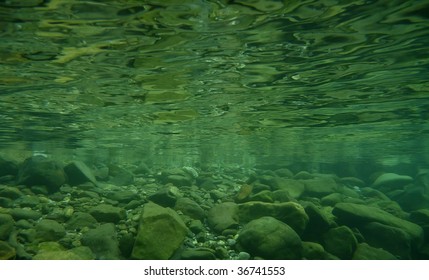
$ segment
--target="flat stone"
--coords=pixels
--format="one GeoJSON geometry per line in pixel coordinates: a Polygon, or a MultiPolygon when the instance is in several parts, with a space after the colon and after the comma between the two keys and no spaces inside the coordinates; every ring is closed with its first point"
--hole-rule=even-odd
{"type": "Polygon", "coordinates": [[[144,205],[141,215],[138,231],[131,256],[134,259],[146,259],[153,260],[157,259],[162,260],[170,259],[183,243],[185,239],[188,229],[177,213],[173,210],[169,208],[165,208],[154,203],[150,202],[144,205]]]}
{"type": "Polygon", "coordinates": [[[66,228],[69,229],[75,230],[79,230],[85,227],[92,228],[96,227],[97,221],[91,214],[83,212],[75,212],[69,220],[66,225],[66,228]]]}
{"type": "Polygon", "coordinates": [[[73,161],[64,167],[65,172],[67,175],[68,179],[68,183],[73,186],[81,184],[87,182],[91,182],[95,185],[97,185],[97,181],[92,171],[84,162],[75,160],[77,161],[73,161]]]}
{"type": "Polygon", "coordinates": [[[370,222],[378,222],[387,225],[400,228],[410,235],[413,243],[416,245],[420,245],[423,239],[423,229],[418,225],[405,220],[399,218],[387,212],[375,207],[358,204],[350,203],[337,203],[333,210],[333,214],[338,218],[340,222],[346,225],[353,226],[360,228],[364,225],[370,222]]]}
{"type": "Polygon", "coordinates": [[[274,181],[275,189],[282,190],[287,190],[289,194],[292,198],[297,199],[303,194],[305,190],[305,186],[303,182],[304,181],[291,179],[282,178],[278,177],[280,178],[275,178],[274,181]]]}
{"type": "Polygon", "coordinates": [[[217,204],[208,211],[207,218],[209,225],[213,230],[217,232],[221,232],[227,229],[237,229],[239,225],[239,217],[238,215],[239,207],[236,203],[230,202],[223,202],[225,203],[217,204]]]}
{"type": "Polygon", "coordinates": [[[375,188],[386,185],[390,185],[393,187],[401,187],[413,181],[413,178],[409,176],[405,175],[401,175],[393,173],[385,173],[377,177],[377,178],[372,185],[375,188]]]}
{"type": "Polygon", "coordinates": [[[387,251],[380,248],[375,248],[365,243],[359,243],[355,251],[352,259],[355,260],[396,260],[397,258],[393,255],[387,251]]]}
{"type": "Polygon", "coordinates": [[[100,204],[90,209],[89,212],[98,222],[105,222],[110,223],[108,222],[116,223],[126,218],[126,214],[124,209],[119,207],[117,207],[107,204],[100,204]]]}
{"type": "Polygon", "coordinates": [[[327,177],[319,177],[312,179],[302,180],[302,181],[305,185],[305,195],[317,197],[322,197],[332,193],[338,192],[339,189],[337,184],[333,178],[327,177]]]}
{"type": "Polygon", "coordinates": [[[346,226],[338,226],[340,227],[333,228],[326,232],[323,237],[324,241],[324,247],[326,251],[336,256],[341,259],[351,259],[355,250],[357,246],[357,241],[351,229],[346,226]]]}

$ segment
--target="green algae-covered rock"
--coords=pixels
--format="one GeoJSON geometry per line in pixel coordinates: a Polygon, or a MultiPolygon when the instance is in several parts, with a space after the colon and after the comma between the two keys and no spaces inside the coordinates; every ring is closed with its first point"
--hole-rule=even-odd
{"type": "Polygon", "coordinates": [[[125,210],[119,207],[117,207],[107,204],[100,204],[90,209],[89,212],[97,221],[102,222],[109,222],[116,223],[123,219],[125,219],[126,215],[125,210]]]}
{"type": "Polygon", "coordinates": [[[16,253],[15,248],[9,245],[9,243],[0,240],[0,260],[8,260],[15,259],[16,255],[16,253]]]}
{"type": "Polygon", "coordinates": [[[169,208],[165,208],[149,201],[143,208],[140,219],[138,232],[136,238],[131,256],[134,259],[170,259],[172,256],[182,244],[186,236],[188,229],[177,213],[173,210],[169,208]]]}
{"type": "Polygon", "coordinates": [[[7,214],[0,214],[0,240],[7,240],[9,236],[13,229],[14,225],[14,220],[11,215],[7,214]]]}
{"type": "Polygon", "coordinates": [[[116,232],[115,225],[111,223],[107,223],[99,226],[86,232],[82,237],[81,241],[83,245],[88,246],[92,251],[96,257],[96,259],[103,260],[115,260],[121,258],[119,246],[119,241],[117,240],[117,236],[116,232]]]}
{"type": "Polygon", "coordinates": [[[272,217],[261,217],[246,224],[241,231],[237,240],[239,247],[245,251],[256,257],[261,257],[265,259],[301,259],[303,249],[301,240],[297,233],[288,225],[272,217]]]}
{"type": "Polygon", "coordinates": [[[423,240],[423,229],[418,225],[413,223],[406,220],[401,219],[387,212],[375,207],[365,205],[350,203],[337,203],[333,209],[333,213],[338,219],[340,223],[350,226],[355,226],[359,228],[370,222],[379,222],[379,223],[399,228],[403,230],[410,235],[412,243],[417,246],[419,246],[423,240]]]}
{"type": "Polygon", "coordinates": [[[357,245],[357,241],[351,229],[346,226],[341,226],[339,227],[333,228],[324,234],[324,247],[326,251],[336,256],[341,259],[351,259],[355,250],[357,245]]]}
{"type": "Polygon", "coordinates": [[[308,216],[305,211],[303,207],[299,204],[295,202],[274,203],[256,202],[248,202],[239,204],[239,216],[241,222],[246,222],[265,216],[270,216],[275,218],[291,226],[294,230],[300,234],[304,231],[309,220],[308,216]]]}
{"type": "Polygon", "coordinates": [[[396,258],[395,256],[388,252],[380,248],[375,248],[365,243],[359,243],[353,255],[352,259],[355,260],[395,260],[396,258]]]}
{"type": "Polygon", "coordinates": [[[64,226],[53,220],[48,219],[44,219],[37,223],[35,227],[36,235],[36,239],[39,241],[55,241],[60,239],[65,236],[66,232],[64,226]]]}
{"type": "Polygon", "coordinates": [[[230,202],[225,202],[220,204],[217,204],[211,208],[208,212],[207,216],[208,222],[210,226],[213,230],[217,232],[221,232],[227,229],[234,229],[238,228],[239,224],[239,217],[238,215],[239,207],[236,203],[230,202]]]}
{"type": "Polygon", "coordinates": [[[305,185],[305,190],[304,194],[310,196],[318,197],[322,197],[332,193],[338,192],[339,189],[337,184],[333,178],[327,177],[317,177],[313,179],[302,180],[302,181],[305,185]]]}

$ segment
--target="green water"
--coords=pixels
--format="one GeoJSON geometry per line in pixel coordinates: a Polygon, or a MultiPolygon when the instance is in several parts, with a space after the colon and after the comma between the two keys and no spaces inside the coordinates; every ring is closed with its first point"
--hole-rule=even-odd
{"type": "Polygon", "coordinates": [[[0,153],[24,157],[36,151],[55,157],[134,162],[142,159],[154,165],[171,166],[226,166],[285,165],[304,161],[316,167],[323,163],[350,162],[378,162],[388,166],[403,163],[424,167],[429,159],[429,94],[428,89],[429,1],[343,1],[339,0],[313,1],[119,1],[12,0],[0,2],[0,153]]]}

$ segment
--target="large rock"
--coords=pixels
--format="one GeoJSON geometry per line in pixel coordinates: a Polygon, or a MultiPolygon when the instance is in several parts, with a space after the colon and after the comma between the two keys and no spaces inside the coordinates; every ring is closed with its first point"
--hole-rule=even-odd
{"type": "Polygon", "coordinates": [[[56,241],[60,239],[66,235],[65,229],[64,226],[53,220],[48,219],[44,219],[37,223],[35,227],[36,235],[37,240],[42,242],[45,241],[56,241]]]}
{"type": "Polygon", "coordinates": [[[205,213],[204,211],[196,202],[189,198],[179,198],[176,203],[174,208],[176,211],[180,211],[184,214],[194,219],[201,220],[205,219],[205,213]]]}
{"type": "Polygon", "coordinates": [[[237,229],[239,225],[239,218],[238,214],[239,208],[237,204],[232,202],[223,202],[225,203],[217,204],[208,211],[207,217],[209,225],[213,230],[217,232],[221,232],[227,229],[237,229]]]}
{"type": "Polygon", "coordinates": [[[14,248],[7,243],[8,242],[2,241],[0,239],[0,260],[8,260],[15,259],[16,255],[16,253],[15,248],[14,248]]]}
{"type": "Polygon", "coordinates": [[[48,159],[43,156],[35,156],[25,160],[21,167],[19,171],[18,178],[18,183],[23,184],[28,186],[43,185],[47,187],[49,192],[54,192],[58,191],[61,186],[66,182],[66,175],[62,167],[58,162],[48,159]]]}
{"type": "Polygon", "coordinates": [[[311,240],[320,242],[323,235],[326,232],[335,224],[333,220],[333,215],[328,215],[328,211],[324,208],[318,207],[311,203],[308,203],[305,207],[305,211],[309,217],[309,221],[305,230],[304,235],[306,240],[311,240]]]}
{"type": "Polygon", "coordinates": [[[301,240],[297,233],[288,225],[272,217],[262,217],[246,224],[241,231],[237,240],[240,249],[247,252],[256,257],[261,257],[265,259],[301,259],[303,250],[303,248],[301,240]]]}
{"type": "Polygon", "coordinates": [[[324,247],[326,251],[336,256],[341,259],[351,259],[355,250],[357,245],[357,241],[351,229],[346,226],[341,226],[339,227],[333,228],[324,234],[324,247]]]}
{"type": "Polygon", "coordinates": [[[174,207],[178,198],[182,197],[182,194],[179,189],[175,186],[169,185],[171,186],[166,186],[166,187],[159,190],[155,193],[149,196],[148,199],[153,202],[164,207],[174,207]]]}
{"type": "Polygon", "coordinates": [[[23,193],[17,188],[8,186],[0,185],[0,197],[8,198],[13,200],[17,199],[22,196],[23,196],[23,193]]]}
{"type": "Polygon", "coordinates": [[[97,221],[91,214],[83,212],[75,212],[69,220],[66,225],[67,229],[78,230],[82,229],[86,227],[88,228],[92,228],[96,227],[97,221]]]}
{"type": "Polygon", "coordinates": [[[186,226],[177,213],[173,210],[169,208],[165,208],[154,203],[150,202],[144,205],[141,215],[138,232],[136,238],[131,256],[134,259],[158,259],[163,260],[171,258],[173,254],[177,251],[184,241],[188,230],[186,226]]]}
{"type": "Polygon", "coordinates": [[[15,162],[5,159],[0,156],[0,177],[10,175],[16,176],[16,175],[18,172],[18,166],[15,162]]]}
{"type": "Polygon", "coordinates": [[[96,259],[103,260],[115,260],[121,258],[120,254],[119,243],[117,239],[116,230],[114,224],[110,223],[106,223],[108,224],[103,224],[94,229],[89,230],[83,235],[81,240],[82,244],[89,247],[95,255],[96,259]]]}
{"type": "Polygon", "coordinates": [[[73,186],[81,184],[87,182],[91,182],[95,185],[97,185],[97,181],[92,171],[84,162],[80,161],[72,161],[72,162],[67,165],[66,165],[64,169],[68,177],[68,183],[73,186]]]}
{"type": "Polygon", "coordinates": [[[399,228],[386,225],[376,222],[371,222],[364,226],[361,232],[364,236],[367,243],[372,246],[376,248],[381,248],[391,253],[396,256],[398,256],[402,259],[411,259],[411,245],[410,236],[403,230],[399,228]]]}
{"type": "Polygon", "coordinates": [[[396,258],[395,256],[388,252],[380,248],[375,248],[365,243],[359,243],[353,255],[352,259],[355,260],[395,260],[396,258]]]}
{"type": "Polygon", "coordinates": [[[100,204],[90,209],[89,212],[98,222],[109,222],[116,223],[120,221],[121,220],[126,218],[126,214],[124,209],[119,207],[117,207],[107,204],[100,204]]]}
{"type": "Polygon", "coordinates": [[[334,179],[330,177],[319,177],[312,179],[302,180],[302,181],[305,185],[305,195],[317,197],[322,197],[332,193],[334,193],[338,191],[338,186],[334,179]]]}
{"type": "Polygon", "coordinates": [[[0,240],[7,240],[14,227],[14,220],[11,215],[7,214],[0,214],[0,240]]]}
{"type": "Polygon", "coordinates": [[[387,212],[375,207],[358,204],[350,203],[337,203],[333,209],[333,213],[338,219],[342,224],[348,225],[353,227],[354,226],[361,228],[366,224],[372,222],[379,222],[379,223],[399,228],[403,230],[410,235],[412,243],[417,246],[419,246],[423,239],[423,229],[418,225],[405,220],[399,218],[387,212]]]}
{"type": "Polygon", "coordinates": [[[413,178],[409,176],[405,175],[401,175],[393,173],[384,173],[377,177],[372,186],[375,188],[380,188],[388,190],[399,188],[401,188],[407,184],[413,182],[413,178]]]}
{"type": "Polygon", "coordinates": [[[265,216],[270,216],[275,218],[287,224],[293,228],[296,232],[300,234],[304,231],[309,220],[309,218],[304,209],[301,205],[295,202],[274,203],[256,202],[248,202],[239,204],[239,216],[241,222],[246,222],[265,216]]]}
{"type": "Polygon", "coordinates": [[[304,192],[305,190],[305,186],[303,182],[299,180],[288,179],[279,177],[274,178],[274,189],[283,190],[287,190],[289,194],[292,198],[298,199],[304,192]]]}

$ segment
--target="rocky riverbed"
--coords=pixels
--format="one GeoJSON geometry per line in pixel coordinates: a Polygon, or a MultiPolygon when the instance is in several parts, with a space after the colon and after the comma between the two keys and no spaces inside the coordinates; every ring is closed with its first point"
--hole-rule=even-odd
{"type": "Polygon", "coordinates": [[[19,162],[0,157],[0,259],[31,259],[40,260],[65,259],[240,259],[429,259],[429,199],[427,195],[429,176],[423,171],[416,175],[391,173],[376,169],[370,178],[343,177],[333,174],[310,173],[304,170],[292,172],[289,168],[269,169],[212,171],[189,167],[154,170],[144,164],[136,165],[93,165],[80,161],[60,162],[39,154],[19,162]]]}

